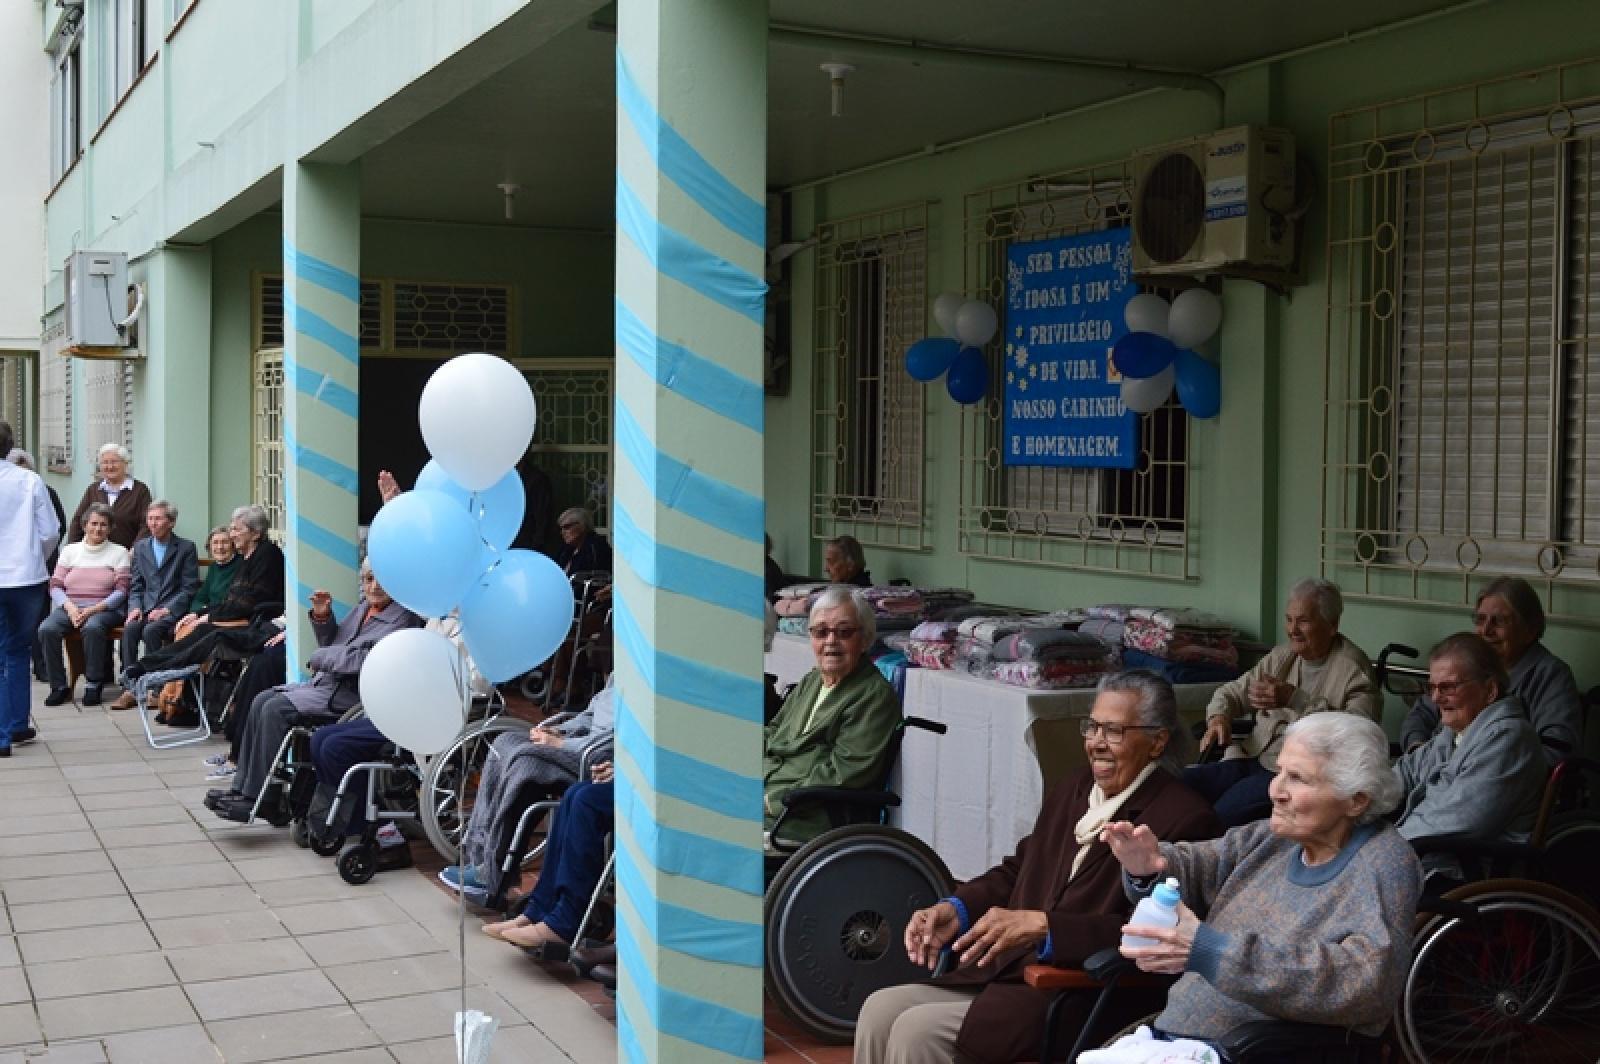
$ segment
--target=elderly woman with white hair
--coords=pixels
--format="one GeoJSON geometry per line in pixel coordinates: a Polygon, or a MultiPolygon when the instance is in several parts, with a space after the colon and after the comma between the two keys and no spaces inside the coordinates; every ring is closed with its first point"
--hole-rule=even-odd
{"type": "Polygon", "coordinates": [[[1295,722],[1286,731],[1271,789],[1271,819],[1230,830],[1220,840],[1160,843],[1148,827],[1118,820],[1102,835],[1123,867],[1130,897],[1143,896],[1163,877],[1176,877],[1183,895],[1174,928],[1125,927],[1126,933],[1155,940],[1155,944],[1121,949],[1145,971],[1180,976],[1152,1027],[1156,1035],[1214,1042],[1246,1022],[1276,1020],[1344,1027],[1375,1037],[1387,1026],[1404,981],[1422,878],[1421,865],[1404,837],[1383,818],[1400,802],[1401,788],[1389,766],[1387,737],[1378,725],[1352,713],[1322,713],[1295,722]]]}
{"type": "Polygon", "coordinates": [[[1207,725],[1201,751],[1218,744],[1226,749],[1222,762],[1189,768],[1184,782],[1210,800],[1224,826],[1233,827],[1267,816],[1271,806],[1268,789],[1287,727],[1304,716],[1331,711],[1352,713],[1377,721],[1381,713],[1381,695],[1374,682],[1372,664],[1362,650],[1339,633],[1343,599],[1335,583],[1310,577],[1291,587],[1284,620],[1287,643],[1276,647],[1242,677],[1218,688],[1207,709],[1207,725]],[[1232,719],[1243,716],[1254,718],[1251,734],[1234,742],[1232,719]]]}
{"type": "MultiPolygon", "coordinates": [[[[843,588],[823,592],[809,611],[808,632],[817,665],[791,691],[765,731],[764,786],[765,825],[769,832],[783,810],[787,794],[795,789],[813,786],[866,788],[880,785],[890,741],[902,715],[894,692],[865,653],[876,639],[874,610],[860,594],[843,588]]],[[[821,808],[796,811],[784,820],[783,838],[804,841],[830,827],[821,808]]]]}
{"type": "Polygon", "coordinates": [[[145,484],[133,478],[129,473],[130,455],[121,444],[107,443],[98,448],[97,469],[100,478],[87,487],[72,516],[65,543],[77,542],[84,537],[84,519],[90,507],[98,503],[109,507],[113,516],[109,541],[131,549],[136,540],[149,534],[145,526],[145,517],[152,500],[151,492],[145,484]]]}

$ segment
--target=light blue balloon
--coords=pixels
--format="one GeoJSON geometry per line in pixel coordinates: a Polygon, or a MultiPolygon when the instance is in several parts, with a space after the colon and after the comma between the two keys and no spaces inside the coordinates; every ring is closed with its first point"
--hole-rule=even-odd
{"type": "Polygon", "coordinates": [[[478,671],[493,684],[508,681],[539,666],[551,657],[571,632],[575,604],[567,576],[549,557],[533,551],[517,549],[500,554],[499,564],[480,575],[460,604],[461,634],[478,671]]]}
{"type": "MultiPolygon", "coordinates": [[[[498,552],[508,549],[520,529],[525,512],[526,500],[522,482],[514,468],[489,489],[474,493],[453,481],[436,460],[430,460],[419,474],[415,484],[416,489],[442,492],[457,500],[472,513],[478,524],[482,539],[498,552]]],[[[493,561],[492,553],[485,564],[493,561]]]]}
{"type": "Polygon", "coordinates": [[[1203,419],[1214,418],[1219,414],[1221,402],[1220,368],[1190,350],[1182,350],[1178,354],[1174,364],[1176,375],[1176,389],[1180,402],[1191,416],[1203,419]]]}
{"type": "Polygon", "coordinates": [[[475,522],[459,501],[439,491],[417,490],[403,493],[382,507],[373,521],[368,535],[368,555],[377,578],[392,598],[423,617],[441,617],[457,606],[482,568],[483,545],[475,522]]]}
{"type": "Polygon", "coordinates": [[[956,339],[945,337],[931,337],[916,342],[908,348],[906,356],[906,367],[908,375],[921,382],[930,382],[937,379],[947,371],[960,349],[960,344],[956,339]]]}

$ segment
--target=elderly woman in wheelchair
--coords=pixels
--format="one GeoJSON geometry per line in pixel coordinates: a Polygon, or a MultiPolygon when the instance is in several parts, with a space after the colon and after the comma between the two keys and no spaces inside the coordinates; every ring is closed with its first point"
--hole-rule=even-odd
{"type": "Polygon", "coordinates": [[[1351,714],[1328,713],[1306,717],[1289,727],[1271,788],[1271,819],[1233,829],[1211,842],[1161,843],[1147,827],[1120,820],[1104,829],[1103,836],[1121,865],[1130,896],[1144,895],[1163,877],[1176,877],[1184,898],[1175,928],[1128,926],[1124,932],[1156,941],[1153,946],[1123,946],[1123,954],[1147,972],[1179,976],[1151,1028],[1120,1041],[1106,1061],[1154,1059],[1175,1049],[1163,1040],[1184,1039],[1216,1044],[1245,1024],[1272,1019],[1349,1028],[1362,1035],[1379,1036],[1388,1023],[1407,970],[1422,878],[1419,862],[1404,837],[1382,818],[1401,800],[1399,781],[1389,765],[1387,739],[1378,725],[1351,714]]]}
{"type": "MultiPolygon", "coordinates": [[[[1105,677],[1083,729],[1087,767],[1049,793],[1033,830],[1002,865],[957,888],[952,896],[913,914],[904,931],[905,948],[913,962],[934,970],[946,949],[959,968],[932,981],[882,989],[867,999],[856,1030],[855,1061],[950,1061],[959,1050],[962,1061],[1032,1060],[1044,1026],[1047,1001],[1021,981],[1025,965],[1039,959],[1073,967],[1113,943],[1132,906],[1123,890],[1121,870],[1099,835],[1113,817],[1142,824],[1154,839],[1210,839],[1222,830],[1207,805],[1177,778],[1186,734],[1179,726],[1174,693],[1168,682],[1147,672],[1135,671],[1105,677]]],[[[1117,1003],[1120,1011],[1142,1016],[1156,1003],[1130,995],[1117,1003]]],[[[1082,993],[1069,1003],[1079,1025],[1090,1001],[1082,993]]]]}

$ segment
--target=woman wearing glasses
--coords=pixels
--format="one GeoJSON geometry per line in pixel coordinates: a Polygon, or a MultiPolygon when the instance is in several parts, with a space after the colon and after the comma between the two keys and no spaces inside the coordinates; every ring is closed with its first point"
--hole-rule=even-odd
{"type": "MultiPolygon", "coordinates": [[[[1099,835],[1114,819],[1142,824],[1159,840],[1207,839],[1221,830],[1203,800],[1176,778],[1184,741],[1171,685],[1148,671],[1132,671],[1103,678],[1090,716],[1081,722],[1088,767],[1049,793],[1032,832],[1002,864],[958,888],[953,896],[914,914],[904,932],[905,947],[913,962],[935,968],[942,952],[949,949],[952,971],[936,980],[878,991],[867,1000],[857,1024],[855,1054],[857,1064],[891,1061],[951,1061],[993,1062],[1036,1059],[1048,998],[1022,983],[1023,968],[1039,961],[1075,968],[1094,952],[1114,945],[1131,909],[1118,864],[1099,835]]],[[[1126,1023],[1157,1008],[1161,996],[1119,991],[1111,1006],[1115,1023],[1126,1023]]],[[[1083,1022],[1095,996],[1088,991],[1067,1006],[1062,1031],[1083,1022]]]]}
{"type": "MultiPolygon", "coordinates": [[[[765,732],[764,785],[765,826],[769,832],[784,807],[786,793],[798,788],[814,786],[869,788],[881,785],[888,744],[902,716],[894,691],[864,653],[875,641],[874,611],[859,594],[842,588],[822,593],[809,611],[808,630],[817,666],[792,689],[765,732]]],[[[783,837],[803,842],[829,828],[825,814],[820,808],[793,813],[784,820],[783,837]]]]}
{"type": "MultiPolygon", "coordinates": [[[[1393,767],[1405,795],[1397,826],[1402,836],[1413,841],[1435,838],[1514,842],[1526,842],[1534,822],[1548,772],[1539,737],[1517,696],[1511,693],[1504,663],[1487,641],[1471,632],[1445,638],[1430,654],[1428,693],[1440,711],[1443,727],[1426,743],[1407,752],[1393,767]]],[[[1439,859],[1424,860],[1430,871],[1444,867],[1439,859]]]]}

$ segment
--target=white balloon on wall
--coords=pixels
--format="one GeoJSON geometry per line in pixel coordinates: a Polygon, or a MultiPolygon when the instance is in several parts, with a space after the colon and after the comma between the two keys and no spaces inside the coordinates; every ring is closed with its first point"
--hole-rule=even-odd
{"type": "Polygon", "coordinates": [[[423,439],[432,456],[454,481],[470,491],[482,491],[495,485],[521,459],[532,439],[536,420],[535,399],[524,375],[506,360],[482,352],[453,357],[430,376],[421,395],[418,413],[423,439]]]}
{"type": "Polygon", "coordinates": [[[1174,387],[1176,375],[1173,365],[1169,365],[1154,375],[1146,378],[1124,378],[1121,387],[1121,397],[1125,406],[1141,414],[1150,413],[1162,406],[1168,399],[1174,387]]]}
{"type": "Polygon", "coordinates": [[[1179,349],[1191,349],[1205,342],[1213,336],[1219,327],[1222,319],[1222,305],[1217,296],[1205,289],[1196,288],[1185,290],[1176,297],[1171,305],[1168,323],[1168,336],[1179,349]]]}
{"type": "Polygon", "coordinates": [[[981,348],[991,340],[998,328],[998,317],[994,308],[986,302],[978,300],[968,300],[961,305],[956,315],[954,334],[965,347],[981,348]]]}
{"type": "Polygon", "coordinates": [[[1152,293],[1140,293],[1131,298],[1125,308],[1125,322],[1130,332],[1147,332],[1162,336],[1168,336],[1168,327],[1169,305],[1165,299],[1152,293]]]}
{"type": "Polygon", "coordinates": [[[956,292],[944,292],[937,296],[933,305],[933,312],[936,321],[946,335],[955,335],[957,315],[964,301],[962,296],[956,292]]]}
{"type": "Polygon", "coordinates": [[[463,665],[457,648],[443,635],[424,629],[407,629],[390,634],[375,644],[363,663],[359,678],[360,698],[370,720],[388,740],[418,756],[437,754],[449,745],[463,728],[464,682],[463,665]]]}

